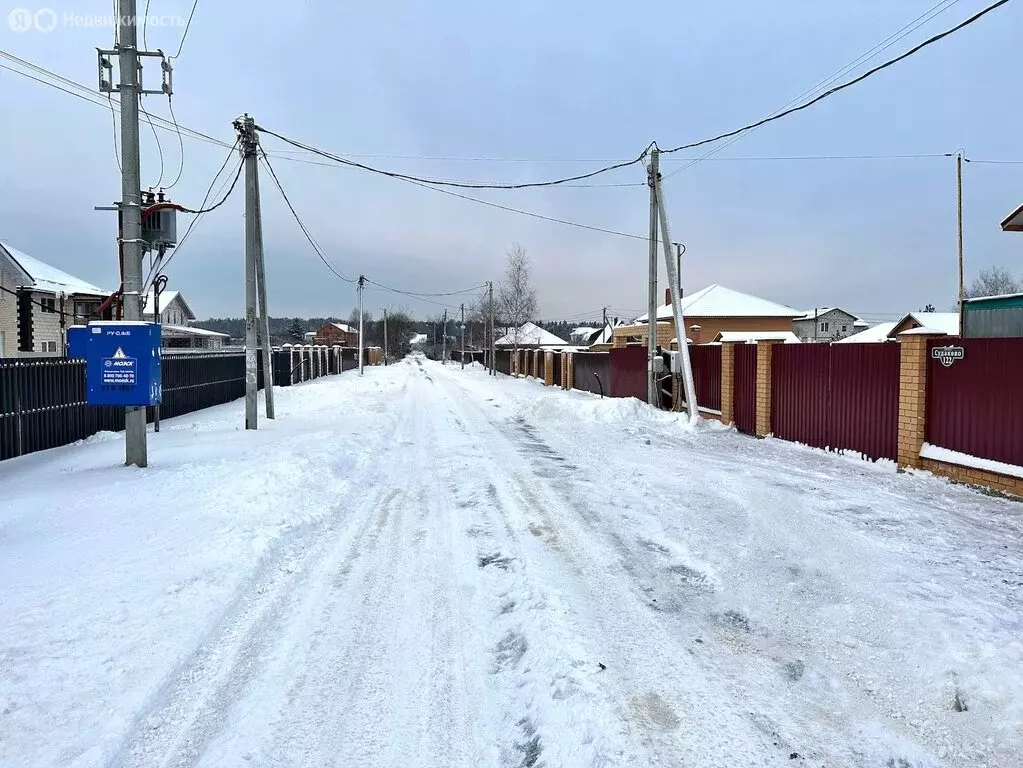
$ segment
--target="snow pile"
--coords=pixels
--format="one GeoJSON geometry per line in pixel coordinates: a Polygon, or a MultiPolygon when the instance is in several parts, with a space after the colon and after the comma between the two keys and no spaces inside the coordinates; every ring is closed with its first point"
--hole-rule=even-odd
{"type": "Polygon", "coordinates": [[[578,422],[598,424],[626,424],[630,425],[655,424],[664,425],[681,423],[680,414],[655,410],[636,398],[605,398],[580,392],[568,393],[557,390],[542,394],[520,405],[517,415],[534,422],[578,422]]]}

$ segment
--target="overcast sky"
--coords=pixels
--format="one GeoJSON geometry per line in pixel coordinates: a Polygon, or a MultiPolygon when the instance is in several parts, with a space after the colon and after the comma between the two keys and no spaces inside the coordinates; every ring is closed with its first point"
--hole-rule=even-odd
{"type": "MultiPolygon", "coordinates": [[[[174,64],[175,112],[182,124],[233,142],[232,118],[245,111],[281,134],[385,168],[444,178],[521,181],[581,173],[609,161],[635,157],[652,138],[664,147],[704,138],[768,115],[935,5],[936,0],[860,0],[856,3],[732,0],[712,3],[448,0],[354,3],[320,0],[267,5],[236,0],[200,0],[182,55],[174,64]],[[515,158],[516,163],[423,158],[515,158]]],[[[957,288],[955,164],[951,158],[802,161],[723,158],[944,153],[964,148],[971,159],[1023,160],[1019,79],[1023,66],[1023,6],[1011,3],[950,38],[812,108],[771,124],[665,181],[673,237],[687,244],[683,278],[687,292],[715,282],[796,307],[834,304],[879,321],[932,303],[947,310],[957,288]]],[[[274,166],[301,216],[341,271],[423,293],[457,290],[502,277],[505,248],[518,241],[530,255],[543,319],[596,317],[605,304],[622,314],[645,311],[648,249],[644,242],[541,221],[351,169],[295,163],[280,155],[274,166]]],[[[114,214],[92,211],[120,198],[110,112],[0,69],[1,239],[91,282],[117,287],[114,214]]],[[[356,300],[354,288],[332,276],[311,251],[269,179],[262,179],[270,306],[272,315],[348,315],[356,300]]],[[[244,314],[242,185],[230,201],[202,221],[167,273],[200,318],[244,314]]],[[[1023,199],[1023,164],[969,164],[964,168],[967,277],[994,263],[1022,272],[1023,235],[1001,233],[997,223],[1023,199]]],[[[111,29],[65,25],[65,14],[111,15],[109,0],[19,2],[28,9],[53,8],[60,22],[53,32],[15,32],[0,20],[0,47],[80,82],[96,83],[95,48],[112,45],[111,29]]],[[[469,193],[500,204],[625,232],[645,234],[648,212],[646,187],[598,187],[469,193]]],[[[228,151],[185,137],[183,178],[174,190],[174,200],[195,208],[228,151]]],[[[877,63],[970,16],[990,0],[962,0],[870,62],[877,63]]],[[[423,318],[442,308],[394,294],[366,292],[367,309],[404,305],[423,318]]],[[[183,27],[169,20],[148,30],[148,47],[176,51],[183,27]]],[[[156,183],[160,167],[151,130],[143,126],[143,183],[156,183]]],[[[175,135],[160,131],[167,179],[176,176],[180,155],[175,135]]],[[[151,0],[151,15],[187,17],[192,0],[151,0]]],[[[644,182],[642,166],[594,178],[600,184],[644,182]]],[[[167,117],[167,100],[150,95],[146,108],[167,117]]],[[[666,175],[685,164],[673,156],[662,164],[666,175]]],[[[271,137],[263,137],[266,150],[289,149],[271,137]]],[[[157,66],[149,63],[147,81],[158,82],[157,66]]]]}

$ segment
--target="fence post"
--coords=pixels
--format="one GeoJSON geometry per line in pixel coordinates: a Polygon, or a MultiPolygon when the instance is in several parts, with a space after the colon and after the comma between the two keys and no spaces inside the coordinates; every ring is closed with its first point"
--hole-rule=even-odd
{"type": "Polygon", "coordinates": [[[734,391],[735,347],[736,342],[724,342],[721,346],[721,421],[724,425],[728,426],[734,423],[734,391]]]}
{"type": "Polygon", "coordinates": [[[554,355],[553,351],[544,351],[544,384],[547,386],[553,386],[554,382],[554,372],[553,368],[554,362],[554,355]]]}
{"type": "Polygon", "coordinates": [[[900,360],[898,437],[898,466],[903,467],[922,467],[920,453],[926,433],[927,358],[928,340],[944,333],[919,333],[908,331],[899,334],[900,360]]]}
{"type": "Polygon", "coordinates": [[[756,414],[755,434],[759,437],[765,437],[770,434],[772,429],[771,412],[772,356],[773,346],[779,341],[773,340],[759,340],[757,344],[756,414]]]}
{"type": "Polygon", "coordinates": [[[566,368],[563,377],[563,381],[565,384],[565,389],[570,390],[574,388],[574,352],[569,352],[564,355],[566,362],[566,368]]]}

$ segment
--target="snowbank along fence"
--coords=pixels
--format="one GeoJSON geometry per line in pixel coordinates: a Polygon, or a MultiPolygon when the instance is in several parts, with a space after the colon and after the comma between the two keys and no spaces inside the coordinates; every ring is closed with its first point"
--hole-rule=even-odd
{"type": "MultiPolygon", "coordinates": [[[[854,452],[868,459],[897,461],[900,466],[924,468],[957,480],[1023,496],[1023,397],[1018,393],[1023,374],[1023,338],[971,339],[907,332],[895,343],[867,344],[782,344],[774,342],[697,345],[689,347],[701,415],[735,426],[739,431],[762,437],[767,435],[829,450],[854,452]]],[[[498,351],[498,371],[537,377],[549,385],[618,397],[646,398],[646,348],[625,346],[605,352],[522,350],[517,353],[498,351]]],[[[672,382],[672,403],[684,407],[678,379],[672,382]]]]}
{"type": "MultiPolygon", "coordinates": [[[[101,431],[124,430],[124,408],[88,406],[86,402],[85,361],[65,358],[0,359],[0,460],[70,444],[101,431]]],[[[163,398],[159,414],[165,419],[243,398],[245,393],[245,353],[168,354],[162,360],[163,398]]],[[[286,345],[274,353],[272,374],[275,386],[285,386],[357,367],[357,350],[286,345]]],[[[259,351],[258,386],[263,387],[262,355],[259,351]]],[[[155,410],[149,407],[147,413],[149,422],[154,420],[155,410]]]]}

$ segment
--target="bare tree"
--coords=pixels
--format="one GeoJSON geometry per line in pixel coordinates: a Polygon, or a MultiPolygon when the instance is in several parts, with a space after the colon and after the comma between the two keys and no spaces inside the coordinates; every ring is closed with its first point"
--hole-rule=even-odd
{"type": "Polygon", "coordinates": [[[980,271],[979,276],[974,279],[965,291],[967,298],[1017,293],[1023,292],[1023,281],[1016,279],[1005,266],[994,266],[980,271]]]}
{"type": "Polygon", "coordinates": [[[538,313],[538,305],[535,291],[531,283],[531,264],[525,249],[516,242],[507,252],[507,264],[504,278],[499,287],[498,298],[498,311],[502,324],[508,326],[513,339],[514,349],[517,354],[522,339],[521,326],[535,319],[538,313]]]}
{"type": "MultiPolygon", "coordinates": [[[[386,328],[386,345],[389,358],[399,360],[408,355],[411,350],[411,339],[415,332],[415,322],[404,306],[394,310],[388,310],[386,328]]],[[[378,321],[381,326],[381,338],[383,338],[382,321],[378,321]]]]}

